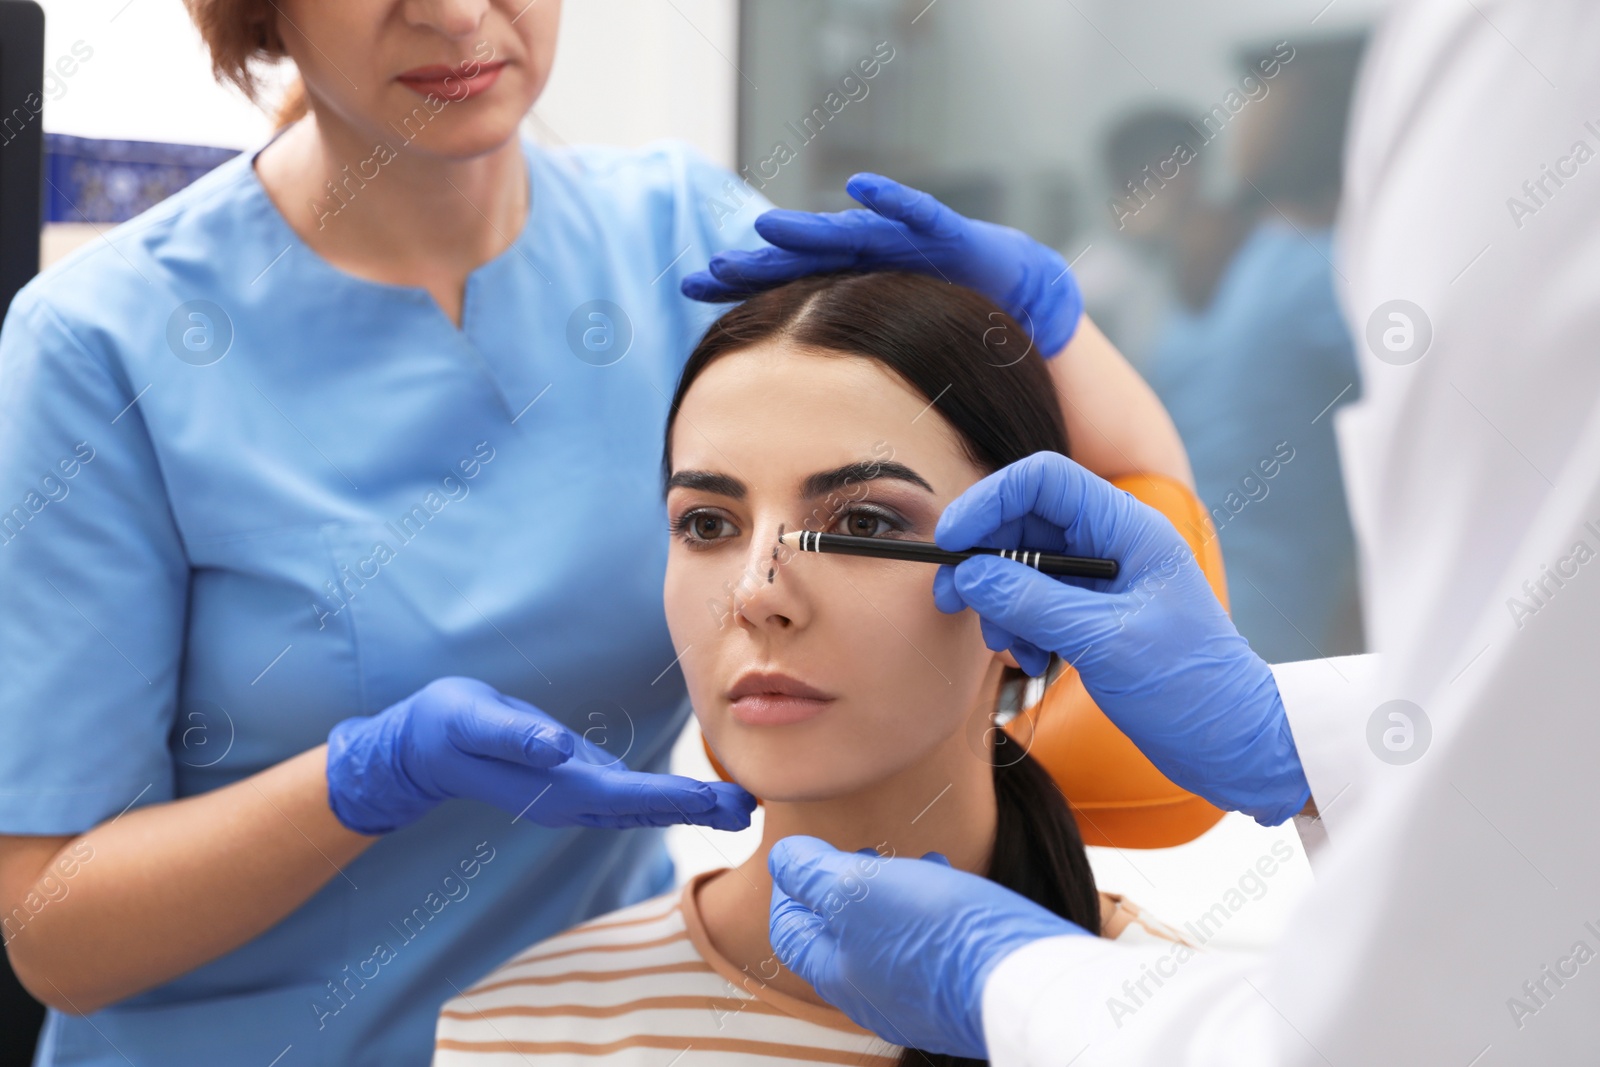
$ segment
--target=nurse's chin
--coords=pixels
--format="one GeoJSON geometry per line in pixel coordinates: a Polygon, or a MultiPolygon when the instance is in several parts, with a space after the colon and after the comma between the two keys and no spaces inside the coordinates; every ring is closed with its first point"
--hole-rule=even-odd
{"type": "Polygon", "coordinates": [[[521,117],[532,106],[520,107],[523,94],[514,95],[497,87],[489,92],[458,103],[446,102],[435,114],[408,89],[397,86],[396,91],[402,94],[402,109],[387,125],[392,145],[403,153],[416,153],[450,160],[465,161],[487,155],[518,142],[521,117]]]}

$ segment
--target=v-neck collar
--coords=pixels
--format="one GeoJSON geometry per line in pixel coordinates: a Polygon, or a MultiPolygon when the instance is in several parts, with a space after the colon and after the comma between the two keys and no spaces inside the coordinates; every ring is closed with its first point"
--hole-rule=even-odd
{"type": "Polygon", "coordinates": [[[514,257],[527,258],[522,245],[529,243],[535,223],[534,209],[536,148],[529,140],[518,135],[519,145],[524,157],[527,184],[528,208],[522,229],[504,249],[469,272],[464,285],[460,325],[452,321],[425,287],[385,282],[359,275],[333,264],[307,243],[289,222],[265,188],[255,165],[257,157],[289,129],[292,124],[277,131],[266,142],[249,154],[246,163],[248,196],[254,201],[257,212],[271,231],[271,246],[277,249],[272,265],[292,252],[313,269],[343,285],[415,304],[426,304],[452,332],[464,338],[468,335],[473,292],[486,277],[502,269],[514,257]]]}

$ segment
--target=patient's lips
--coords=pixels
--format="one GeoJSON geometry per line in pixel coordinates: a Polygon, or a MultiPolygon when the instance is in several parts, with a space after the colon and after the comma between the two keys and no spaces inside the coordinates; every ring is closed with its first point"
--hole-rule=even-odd
{"type": "Polygon", "coordinates": [[[733,718],[746,725],[774,726],[801,722],[819,714],[836,698],[791,676],[777,672],[752,671],[740,676],[726,695],[733,718]]]}

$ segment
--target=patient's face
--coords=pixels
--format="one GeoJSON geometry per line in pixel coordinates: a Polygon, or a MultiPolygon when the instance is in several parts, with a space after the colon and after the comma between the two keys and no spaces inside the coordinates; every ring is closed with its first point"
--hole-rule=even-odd
{"type": "Polygon", "coordinates": [[[667,514],[673,530],[665,588],[667,618],[697,716],[713,750],[734,778],[764,800],[813,800],[844,795],[919,764],[937,751],[971,753],[964,731],[983,730],[1003,664],[983,643],[976,615],[938,612],[930,592],[935,569],[929,564],[775,550],[781,528],[930,541],[943,506],[985,474],[964,456],[955,433],[928,401],[875,361],[820,353],[777,341],[725,355],[703,371],[685,398],[674,428],[667,514]],[[787,675],[801,695],[774,695],[770,679],[738,687],[753,672],[787,675]]]}

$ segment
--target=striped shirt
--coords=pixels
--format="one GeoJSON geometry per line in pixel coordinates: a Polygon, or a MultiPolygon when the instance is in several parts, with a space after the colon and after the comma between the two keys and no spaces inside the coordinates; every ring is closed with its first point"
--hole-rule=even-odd
{"type": "MultiPolygon", "coordinates": [[[[684,888],[589,921],[524,950],[443,1007],[436,1028],[434,1067],[729,1067],[750,1062],[768,1066],[826,1064],[894,1067],[902,1050],[856,1025],[840,1012],[774,990],[718,953],[707,935],[697,903],[698,887],[720,871],[695,876],[684,888]]],[[[1106,935],[1129,940],[1178,936],[1112,894],[1101,894],[1106,935]]]]}

